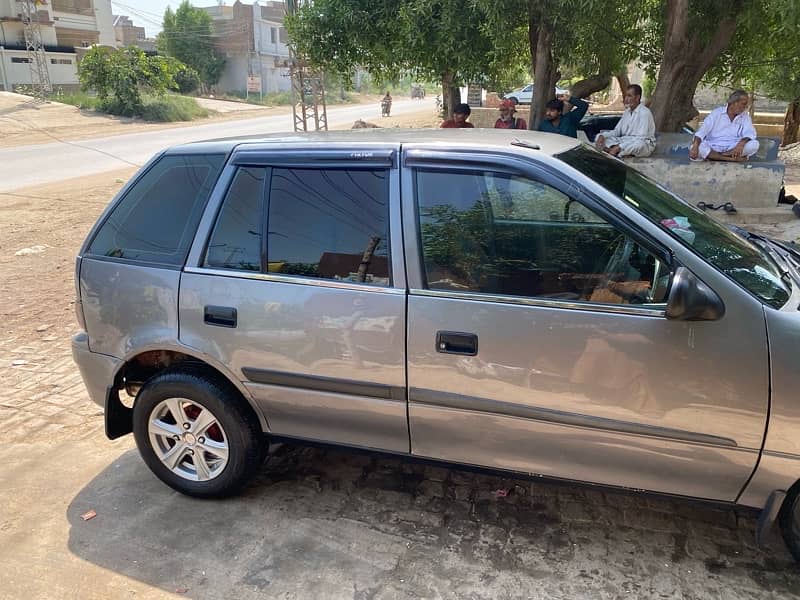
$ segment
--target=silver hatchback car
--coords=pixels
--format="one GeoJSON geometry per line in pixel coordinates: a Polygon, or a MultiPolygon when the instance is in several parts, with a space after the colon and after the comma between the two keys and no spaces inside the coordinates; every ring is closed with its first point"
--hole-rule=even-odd
{"type": "Polygon", "coordinates": [[[463,464],[760,508],[762,535],[777,518],[790,549],[800,559],[800,372],[796,361],[800,332],[800,254],[790,245],[723,227],[621,162],[562,136],[502,130],[366,130],[315,135],[207,142],[175,147],[155,157],[119,192],[90,233],[76,261],[77,313],[83,331],[73,338],[74,356],[93,401],[104,407],[108,438],[133,433],[144,461],[162,481],[185,494],[206,497],[234,494],[260,466],[268,439],[310,440],[463,464]]]}

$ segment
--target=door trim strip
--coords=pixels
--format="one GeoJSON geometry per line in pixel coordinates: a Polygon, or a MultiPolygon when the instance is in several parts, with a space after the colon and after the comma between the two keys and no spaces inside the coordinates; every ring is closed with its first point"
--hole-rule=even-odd
{"type": "Polygon", "coordinates": [[[477,301],[539,307],[619,314],[635,316],[666,318],[666,303],[660,303],[643,306],[638,306],[623,304],[617,305],[575,301],[555,300],[542,298],[496,295],[479,292],[468,292],[444,290],[434,290],[413,288],[409,290],[409,296],[421,296],[451,299],[477,301]]]}
{"type": "Polygon", "coordinates": [[[360,396],[402,402],[406,402],[406,393],[404,387],[375,383],[367,383],[360,381],[312,375],[306,375],[249,367],[242,367],[242,373],[250,381],[255,383],[325,392],[339,393],[354,396],[360,396]]]}
{"type": "Polygon", "coordinates": [[[496,416],[514,417],[557,424],[637,435],[666,438],[672,440],[739,448],[735,440],[719,436],[676,429],[579,414],[538,407],[523,406],[518,404],[412,387],[409,391],[409,406],[416,405],[484,413],[496,416]]]}

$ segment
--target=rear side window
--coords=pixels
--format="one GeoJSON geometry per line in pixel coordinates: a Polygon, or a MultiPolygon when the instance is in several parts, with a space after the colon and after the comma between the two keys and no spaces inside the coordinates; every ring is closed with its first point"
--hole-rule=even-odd
{"type": "Polygon", "coordinates": [[[270,185],[267,252],[269,272],[308,277],[388,286],[390,282],[389,257],[388,170],[342,170],[273,168],[270,185]]]}
{"type": "Polygon", "coordinates": [[[261,271],[262,224],[262,212],[264,192],[265,169],[256,167],[243,167],[237,171],[227,194],[209,243],[205,263],[206,267],[251,271],[261,271]]]}
{"type": "Polygon", "coordinates": [[[165,156],[147,171],[131,188],[103,224],[89,246],[87,254],[119,258],[170,266],[183,266],[191,243],[208,198],[224,162],[224,155],[192,155],[188,156],[165,156]]]}

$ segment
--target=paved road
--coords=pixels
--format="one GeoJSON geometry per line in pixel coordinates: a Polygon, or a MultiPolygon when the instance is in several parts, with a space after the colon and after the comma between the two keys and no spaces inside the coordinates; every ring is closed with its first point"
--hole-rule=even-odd
{"type": "MultiPolygon", "coordinates": [[[[91,139],[65,143],[58,142],[9,148],[0,150],[0,191],[10,191],[32,185],[47,183],[94,174],[144,163],[154,154],[165,147],[177,144],[207,139],[291,131],[292,114],[212,123],[201,125],[91,139]]],[[[330,127],[348,125],[358,119],[379,121],[377,104],[329,108],[328,121],[330,127]]],[[[395,100],[392,109],[393,115],[408,114],[429,108],[434,110],[434,99],[414,100],[395,100]]]]}

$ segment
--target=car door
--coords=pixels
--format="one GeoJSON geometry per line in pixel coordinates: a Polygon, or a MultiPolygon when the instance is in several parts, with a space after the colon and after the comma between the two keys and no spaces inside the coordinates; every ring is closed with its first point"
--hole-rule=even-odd
{"type": "Polygon", "coordinates": [[[205,353],[238,375],[265,415],[271,433],[408,453],[405,376],[405,282],[400,229],[396,150],[390,147],[338,148],[332,143],[322,151],[314,147],[273,150],[239,149],[223,177],[227,179],[204,219],[180,285],[180,338],[183,343],[205,353]]]}
{"type": "Polygon", "coordinates": [[[458,462],[697,497],[734,500],[754,469],[764,433],[768,395],[768,376],[763,314],[757,302],[741,302],[721,289],[728,313],[716,322],[676,322],[665,317],[672,258],[665,247],[568,182],[535,165],[478,154],[442,153],[427,149],[405,149],[404,207],[409,288],[408,319],[409,426],[413,453],[458,462]]]}

